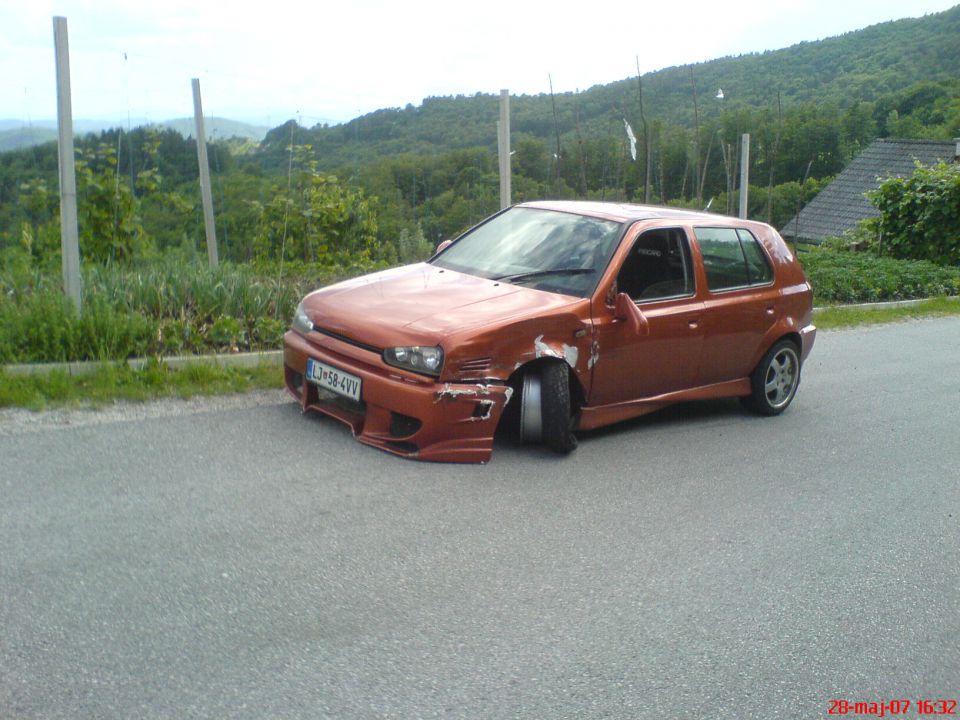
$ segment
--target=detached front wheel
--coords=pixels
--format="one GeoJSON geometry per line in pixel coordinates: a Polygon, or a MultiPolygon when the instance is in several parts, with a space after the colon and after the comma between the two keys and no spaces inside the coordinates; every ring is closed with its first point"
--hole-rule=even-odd
{"type": "Polygon", "coordinates": [[[572,430],[574,422],[567,365],[557,362],[550,362],[528,370],[524,375],[521,400],[520,432],[522,441],[529,443],[541,442],[553,451],[560,454],[566,454],[577,448],[577,439],[572,430]]]}
{"type": "Polygon", "coordinates": [[[800,380],[801,365],[797,349],[794,343],[788,340],[784,340],[775,344],[758,364],[751,377],[752,394],[743,399],[744,405],[755,412],[764,415],[771,416],[780,414],[787,408],[795,396],[800,380]]]}

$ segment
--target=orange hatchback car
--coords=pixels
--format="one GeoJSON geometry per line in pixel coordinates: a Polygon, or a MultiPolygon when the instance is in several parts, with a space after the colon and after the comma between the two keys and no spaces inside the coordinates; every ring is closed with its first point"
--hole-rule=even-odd
{"type": "Polygon", "coordinates": [[[360,441],[403,456],[435,461],[486,462],[491,456],[494,433],[509,405],[524,442],[541,442],[561,454],[576,448],[576,433],[645,414],[676,402],[738,396],[749,409],[776,416],[790,405],[800,382],[801,366],[814,344],[816,329],[811,323],[812,290],[792,252],[773,228],[763,223],[659,207],[587,202],[531,202],[508,208],[443,245],[429,261],[364,276],[315,291],[304,298],[284,339],[285,385],[306,411],[316,410],[346,423],[360,441]]]}

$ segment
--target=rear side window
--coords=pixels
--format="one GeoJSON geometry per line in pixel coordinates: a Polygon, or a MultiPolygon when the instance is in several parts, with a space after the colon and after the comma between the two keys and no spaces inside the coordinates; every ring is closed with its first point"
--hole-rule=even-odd
{"type": "Polygon", "coordinates": [[[737,231],[745,257],[749,276],[749,283],[754,284],[764,284],[773,280],[773,275],[769,262],[758,241],[748,230],[738,229],[737,231]]]}
{"type": "Polygon", "coordinates": [[[709,228],[697,227],[695,231],[703,258],[709,291],[717,291],[768,283],[774,278],[768,261],[756,238],[748,231],[742,229],[726,228],[709,228]]]}

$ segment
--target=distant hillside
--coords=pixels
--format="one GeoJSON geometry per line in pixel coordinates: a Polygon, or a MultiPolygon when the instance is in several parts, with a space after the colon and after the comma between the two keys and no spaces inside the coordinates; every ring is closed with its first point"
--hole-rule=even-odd
{"type": "MultiPolygon", "coordinates": [[[[872,102],[921,82],[956,80],[960,75],[960,5],[942,13],[884,23],[822,41],[801,43],[785,49],[669,68],[646,74],[642,79],[646,117],[671,125],[693,127],[694,117],[692,82],[696,83],[701,119],[750,110],[776,113],[778,92],[785,110],[807,104],[835,107],[841,111],[859,102],[872,102]],[[723,101],[714,98],[719,87],[725,92],[723,101]]],[[[405,153],[432,153],[478,146],[496,146],[497,96],[478,94],[474,96],[426,98],[421,105],[379,110],[343,124],[295,130],[297,142],[313,144],[321,164],[328,168],[365,163],[380,157],[405,153]]],[[[636,77],[586,89],[579,94],[556,94],[556,123],[567,138],[578,129],[586,137],[609,133],[622,124],[622,116],[638,122],[636,77]]],[[[552,140],[555,129],[553,103],[549,94],[511,97],[511,132],[552,140]]],[[[290,123],[269,132],[261,148],[260,161],[266,167],[281,167],[290,138],[290,123]]]]}
{"type": "MultiPolygon", "coordinates": [[[[205,133],[208,140],[221,140],[233,137],[261,142],[270,128],[264,126],[257,126],[224,118],[211,117],[204,119],[205,133]]],[[[161,125],[175,130],[185,137],[195,137],[195,125],[193,117],[166,120],[161,125]]]]}
{"type": "Polygon", "coordinates": [[[12,127],[14,128],[0,130],[0,152],[16,150],[57,140],[57,133],[56,129],[41,127],[12,127]]]}
{"type": "MultiPolygon", "coordinates": [[[[0,152],[21,149],[57,140],[57,125],[55,120],[42,120],[26,125],[20,120],[0,119],[0,152]]],[[[264,138],[268,130],[266,126],[257,126],[224,118],[212,117],[205,119],[205,130],[208,140],[224,140],[230,138],[237,138],[259,142],[264,138]]],[[[153,126],[173,129],[185,137],[194,137],[194,121],[192,117],[168,120],[160,123],[153,123],[145,119],[131,119],[128,124],[131,128],[153,126]]],[[[75,135],[83,135],[118,128],[127,128],[128,122],[101,120],[78,119],[73,122],[75,135]]]]}

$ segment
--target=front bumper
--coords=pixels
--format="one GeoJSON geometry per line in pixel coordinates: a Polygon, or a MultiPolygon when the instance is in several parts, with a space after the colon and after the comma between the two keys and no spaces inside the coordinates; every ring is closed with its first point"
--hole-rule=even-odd
{"type": "Polygon", "coordinates": [[[292,330],[284,335],[284,370],[286,387],[306,411],[316,410],[347,424],[359,441],[398,455],[425,460],[451,462],[487,462],[492,454],[493,436],[503,410],[513,391],[508,385],[477,383],[467,384],[445,383],[386,365],[378,354],[332,338],[317,335],[315,343],[292,330]],[[341,398],[305,379],[308,357],[342,369],[362,379],[361,403],[341,398]]]}

